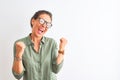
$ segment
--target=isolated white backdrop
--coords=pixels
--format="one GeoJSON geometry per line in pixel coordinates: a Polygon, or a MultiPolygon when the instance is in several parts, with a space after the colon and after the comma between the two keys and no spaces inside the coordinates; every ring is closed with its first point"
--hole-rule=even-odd
{"type": "Polygon", "coordinates": [[[120,1],[118,0],[0,0],[0,80],[16,80],[13,76],[11,71],[13,60],[13,45],[14,41],[20,38],[27,36],[31,31],[31,29],[29,23],[30,19],[35,12],[42,9],[48,10],[53,13],[53,27],[48,31],[49,32],[45,35],[54,38],[59,44],[59,39],[62,37],[66,37],[68,40],[68,45],[66,46],[66,50],[64,66],[63,67],[58,75],[58,80],[120,80],[120,47],[120,1]]]}

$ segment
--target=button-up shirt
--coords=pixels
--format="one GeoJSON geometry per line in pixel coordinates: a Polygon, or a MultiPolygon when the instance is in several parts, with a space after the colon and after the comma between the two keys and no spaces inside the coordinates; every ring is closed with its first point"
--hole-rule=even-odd
{"type": "Polygon", "coordinates": [[[17,74],[16,72],[12,70],[13,74],[16,77],[14,78],[20,79],[23,75],[23,80],[57,80],[56,76],[56,72],[57,74],[61,68],[63,64],[63,61],[59,64],[56,63],[56,59],[58,55],[57,52],[58,54],[57,50],[58,52],[58,47],[56,41],[54,39],[43,36],[39,46],[39,51],[37,52],[35,51],[33,42],[31,40],[30,36],[27,36],[27,37],[20,39],[16,41],[15,40],[14,47],[14,56],[15,58],[16,51],[15,46],[16,42],[20,41],[25,42],[23,43],[27,46],[26,47],[24,51],[24,53],[22,57],[22,61],[24,69],[22,73],[21,74],[17,74]]]}

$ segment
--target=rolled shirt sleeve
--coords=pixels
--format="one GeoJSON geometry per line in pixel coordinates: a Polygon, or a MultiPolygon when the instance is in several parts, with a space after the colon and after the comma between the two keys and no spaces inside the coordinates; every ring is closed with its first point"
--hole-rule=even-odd
{"type": "Polygon", "coordinates": [[[21,79],[23,75],[25,70],[23,70],[23,72],[19,74],[12,70],[12,72],[15,78],[17,79],[21,79]]]}

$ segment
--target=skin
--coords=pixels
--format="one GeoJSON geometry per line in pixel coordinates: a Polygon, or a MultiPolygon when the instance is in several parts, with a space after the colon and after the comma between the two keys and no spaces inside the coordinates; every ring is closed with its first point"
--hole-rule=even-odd
{"type": "MultiPolygon", "coordinates": [[[[46,27],[46,24],[40,24],[38,19],[34,20],[36,19],[32,19],[32,22],[31,22],[33,26],[32,28],[31,39],[32,40],[34,44],[34,48],[36,51],[37,53],[39,51],[39,47],[40,41],[42,37],[48,30],[46,27]]],[[[17,42],[16,45],[16,57],[23,59],[22,58],[22,56],[24,52],[25,47],[26,47],[24,43],[22,42],[17,42]]],[[[19,60],[21,61],[14,60],[13,66],[13,70],[17,73],[19,74],[22,73],[23,69],[23,67],[22,60],[19,60]]],[[[62,51],[64,50],[67,43],[67,40],[66,39],[62,37],[60,40],[59,46],[59,50],[62,51]]],[[[50,22],[51,22],[51,19],[49,15],[47,14],[41,14],[39,17],[44,19],[45,21],[50,22]]],[[[64,57],[64,55],[63,54],[59,54],[59,52],[57,57],[56,61],[57,59],[57,64],[60,64],[62,61],[64,57]]]]}

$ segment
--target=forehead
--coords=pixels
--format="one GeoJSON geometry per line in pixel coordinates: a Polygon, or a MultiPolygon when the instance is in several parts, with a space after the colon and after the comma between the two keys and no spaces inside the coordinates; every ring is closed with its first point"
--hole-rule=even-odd
{"type": "Polygon", "coordinates": [[[42,14],[38,16],[48,22],[51,22],[51,19],[49,15],[47,14],[42,14]]]}

